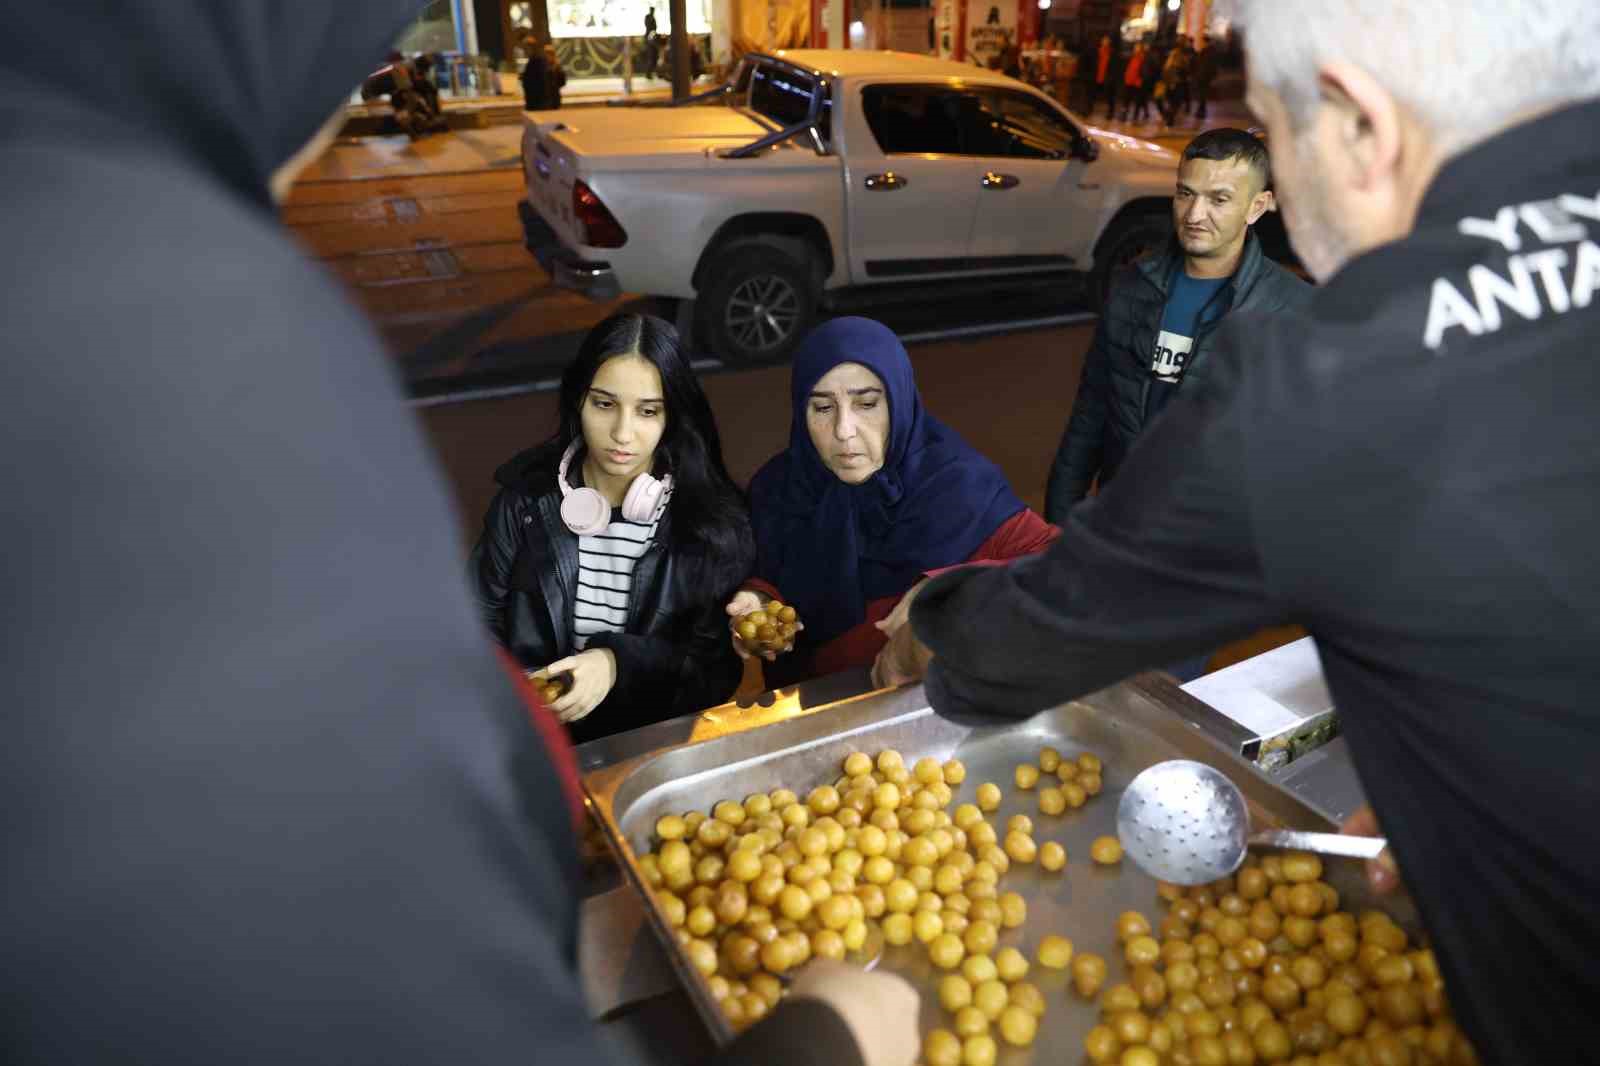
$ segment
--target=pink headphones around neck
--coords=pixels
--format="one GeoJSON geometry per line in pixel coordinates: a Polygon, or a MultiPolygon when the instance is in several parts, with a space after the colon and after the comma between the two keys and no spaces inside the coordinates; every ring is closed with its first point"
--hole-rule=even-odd
{"type": "MultiPolygon", "coordinates": [[[[572,488],[567,476],[571,461],[580,447],[581,440],[575,440],[564,452],[558,468],[558,484],[563,498],[560,509],[562,521],[570,531],[581,536],[593,536],[603,532],[611,522],[611,505],[601,493],[590,487],[572,488]]],[[[658,480],[648,471],[635,477],[626,492],[621,508],[623,519],[646,524],[652,520],[673,483],[670,475],[658,480]]]]}

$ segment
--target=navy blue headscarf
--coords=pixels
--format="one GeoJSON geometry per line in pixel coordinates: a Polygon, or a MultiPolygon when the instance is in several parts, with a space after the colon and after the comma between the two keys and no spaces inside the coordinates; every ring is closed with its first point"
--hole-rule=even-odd
{"type": "Polygon", "coordinates": [[[1025,508],[999,469],[924,410],[906,350],[892,331],[874,320],[850,317],[832,320],[812,332],[800,346],[793,363],[791,436],[788,449],[767,463],[752,480],[751,495],[760,576],[775,583],[806,624],[805,643],[818,645],[863,622],[868,601],[905,592],[927,570],[962,563],[1007,520],[1025,508]],[[883,467],[861,485],[848,485],[826,468],[811,439],[806,416],[809,395],[823,376],[841,363],[857,363],[873,371],[885,385],[891,420],[883,467]]]}

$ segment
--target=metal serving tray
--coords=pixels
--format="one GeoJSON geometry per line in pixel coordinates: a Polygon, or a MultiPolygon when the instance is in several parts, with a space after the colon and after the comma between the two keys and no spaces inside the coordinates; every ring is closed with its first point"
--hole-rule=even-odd
{"type": "MultiPolygon", "coordinates": [[[[1005,799],[989,818],[1003,836],[1006,819],[1021,812],[1034,819],[1036,841],[1057,840],[1067,849],[1068,865],[1058,874],[1015,862],[1001,881],[1000,890],[1020,892],[1028,902],[1028,920],[1017,930],[1002,930],[998,947],[1015,946],[1034,964],[1028,978],[1041,987],[1049,1006],[1032,1048],[1001,1048],[1000,1066],[1080,1058],[1087,1031],[1098,1021],[1098,1007],[1071,993],[1068,973],[1045,970],[1035,962],[1037,944],[1049,932],[1071,937],[1077,950],[1099,953],[1109,961],[1108,985],[1127,979],[1113,924],[1123,910],[1139,910],[1156,923],[1164,912],[1154,881],[1127,860],[1115,868],[1095,867],[1088,857],[1091,840],[1113,832],[1120,795],[1137,772],[1171,757],[1202,760],[1221,769],[1242,788],[1257,824],[1329,831],[1333,823],[1238,755],[1238,725],[1181,691],[1164,674],[1136,678],[1022,721],[1003,720],[974,728],[933,714],[920,686],[869,693],[754,728],[655,752],[588,774],[584,782],[595,812],[629,879],[648,901],[646,913],[696,1007],[719,1043],[731,1040],[733,1032],[677,941],[638,868],[637,858],[650,850],[654,824],[662,814],[711,809],[714,803],[786,786],[800,794],[837,778],[847,753],[895,748],[909,764],[923,756],[962,759],[968,772],[951,805],[972,801],[979,783],[998,783],[1005,799]],[[1071,757],[1089,750],[1104,760],[1104,791],[1079,810],[1052,818],[1037,811],[1037,793],[1017,790],[1012,777],[1017,763],[1034,762],[1046,744],[1071,757]]],[[[920,944],[887,948],[881,966],[911,979],[922,994],[921,1030],[951,1024],[936,1000],[937,972],[920,944]]],[[[1340,890],[1346,909],[1374,906],[1357,863],[1329,858],[1325,878],[1340,890]]],[[[1383,907],[1411,932],[1418,928],[1408,901],[1385,900],[1383,907]]]]}

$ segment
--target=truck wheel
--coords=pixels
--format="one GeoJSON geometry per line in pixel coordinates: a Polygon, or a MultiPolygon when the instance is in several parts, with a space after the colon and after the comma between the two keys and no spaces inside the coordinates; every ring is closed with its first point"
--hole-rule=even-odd
{"type": "Polygon", "coordinates": [[[1111,281],[1115,274],[1149,252],[1159,249],[1172,239],[1172,219],[1167,213],[1150,211],[1132,215],[1117,221],[1101,241],[1092,274],[1090,295],[1096,309],[1103,307],[1109,292],[1111,281]]]}
{"type": "Polygon", "coordinates": [[[714,253],[716,260],[696,300],[701,332],[715,354],[733,363],[776,362],[787,357],[810,326],[817,308],[817,279],[809,257],[798,258],[789,251],[761,241],[737,242],[714,253]]]}

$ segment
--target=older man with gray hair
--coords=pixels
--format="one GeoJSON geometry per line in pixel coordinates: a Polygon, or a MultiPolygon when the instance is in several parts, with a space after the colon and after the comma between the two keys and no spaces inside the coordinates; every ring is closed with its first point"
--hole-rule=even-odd
{"type": "MultiPolygon", "coordinates": [[[[1274,622],[1300,621],[1312,631],[1363,781],[1432,937],[1459,1021],[1486,1062],[1543,1064],[1593,1060],[1600,1024],[1594,1001],[1600,958],[1600,482],[1600,359],[1600,4],[1593,0],[1239,0],[1230,6],[1249,51],[1249,104],[1267,124],[1278,197],[1299,256],[1323,284],[1304,313],[1231,316],[1221,330],[1206,387],[1180,397],[1131,451],[1111,486],[1073,512],[1048,553],[1004,568],[956,571],[926,583],[878,663],[879,677],[893,681],[924,674],[936,709],[1026,714],[1274,622]]],[[[1471,1050],[1444,1033],[1447,1062],[1471,1062],[1471,1050]]]]}

